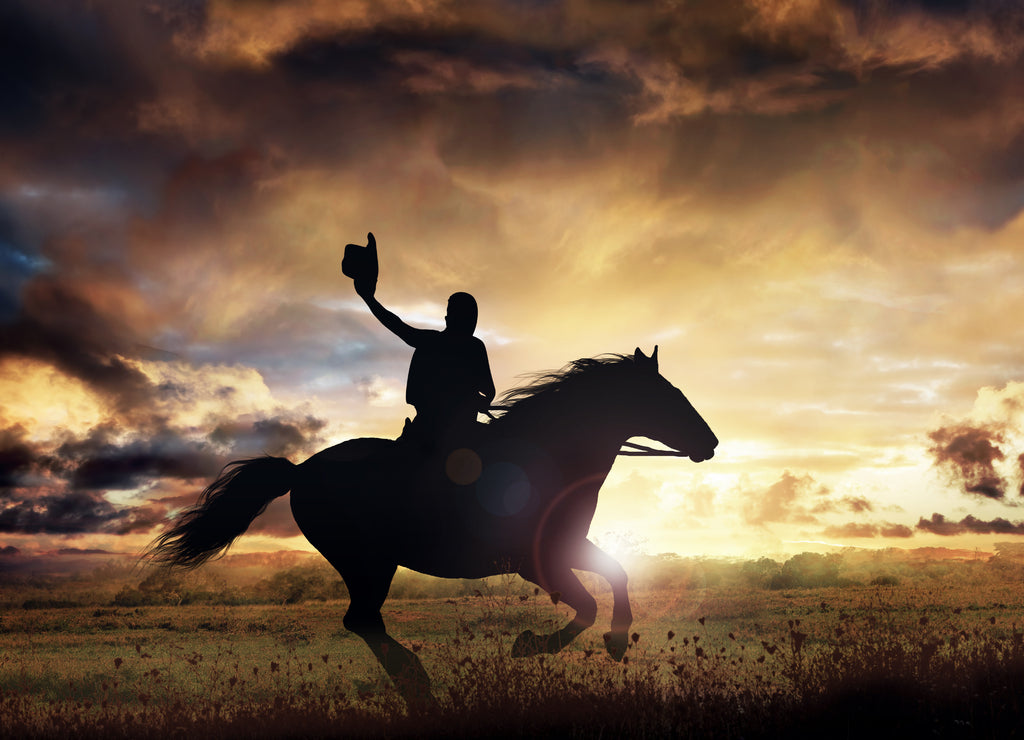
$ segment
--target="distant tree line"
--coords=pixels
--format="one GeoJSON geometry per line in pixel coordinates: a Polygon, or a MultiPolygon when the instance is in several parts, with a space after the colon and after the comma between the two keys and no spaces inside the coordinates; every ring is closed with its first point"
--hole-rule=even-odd
{"type": "MultiPolygon", "coordinates": [[[[766,557],[751,560],[681,557],[672,553],[634,557],[627,567],[633,592],[714,588],[739,588],[777,590],[835,587],[898,587],[924,583],[974,583],[982,581],[1024,582],[1024,544],[999,543],[994,556],[980,554],[975,558],[947,559],[915,556],[915,551],[880,551],[852,550],[835,554],[801,553],[781,561],[766,557]]],[[[277,568],[238,568],[216,563],[194,572],[179,572],[156,568],[138,568],[114,563],[73,577],[42,576],[4,578],[0,608],[56,608],[89,605],[128,607],[201,604],[294,604],[311,601],[347,600],[347,590],[340,576],[320,557],[311,555],[298,564],[277,568]]],[[[455,598],[493,592],[501,579],[439,579],[400,569],[393,581],[389,597],[396,599],[455,598]]],[[[580,574],[588,588],[602,593],[609,590],[608,584],[596,575],[580,574]]],[[[532,586],[519,581],[514,587],[523,593],[532,593],[532,586]]]]}

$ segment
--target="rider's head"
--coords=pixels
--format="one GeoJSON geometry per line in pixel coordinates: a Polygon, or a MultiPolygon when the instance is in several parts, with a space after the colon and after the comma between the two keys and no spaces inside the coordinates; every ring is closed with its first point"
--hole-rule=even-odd
{"type": "Polygon", "coordinates": [[[478,310],[475,298],[469,294],[462,291],[451,295],[448,301],[447,312],[445,318],[447,329],[452,332],[462,334],[472,335],[475,330],[478,316],[478,310]]]}

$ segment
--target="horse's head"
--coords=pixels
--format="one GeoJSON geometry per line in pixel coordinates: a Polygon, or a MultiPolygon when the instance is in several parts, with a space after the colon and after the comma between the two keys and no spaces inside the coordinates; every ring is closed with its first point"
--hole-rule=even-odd
{"type": "Polygon", "coordinates": [[[701,462],[713,457],[718,440],[708,425],[683,394],[660,374],[658,368],[658,349],[656,345],[651,357],[645,356],[638,347],[633,356],[635,379],[628,397],[625,401],[629,408],[624,411],[624,416],[630,420],[630,436],[644,436],[658,441],[687,456],[694,462],[701,462]]]}

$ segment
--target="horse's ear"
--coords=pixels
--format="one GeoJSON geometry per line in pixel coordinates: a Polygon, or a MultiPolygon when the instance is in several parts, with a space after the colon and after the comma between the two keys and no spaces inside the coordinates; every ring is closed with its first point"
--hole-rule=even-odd
{"type": "Polygon", "coordinates": [[[636,348],[633,359],[635,364],[638,368],[649,368],[657,372],[658,367],[657,354],[657,346],[656,346],[652,355],[649,357],[643,354],[639,347],[636,348]]]}

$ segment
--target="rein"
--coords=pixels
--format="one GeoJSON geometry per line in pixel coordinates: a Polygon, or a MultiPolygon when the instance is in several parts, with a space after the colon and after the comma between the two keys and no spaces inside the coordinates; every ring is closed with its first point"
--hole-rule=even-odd
{"type": "Polygon", "coordinates": [[[674,456],[685,457],[686,453],[681,452],[674,450],[652,448],[647,446],[628,441],[623,443],[623,447],[634,449],[620,449],[617,454],[621,456],[674,456]]]}
{"type": "MultiPolygon", "coordinates": [[[[620,449],[617,454],[620,456],[636,456],[667,457],[671,456],[680,457],[685,457],[686,453],[673,450],[662,449],[658,449],[632,442],[627,441],[623,443],[623,447],[628,449],[620,449]]],[[[489,412],[494,411],[506,411],[511,407],[507,406],[503,406],[491,405],[489,409],[483,412],[487,416],[493,421],[497,418],[489,412]]]]}

